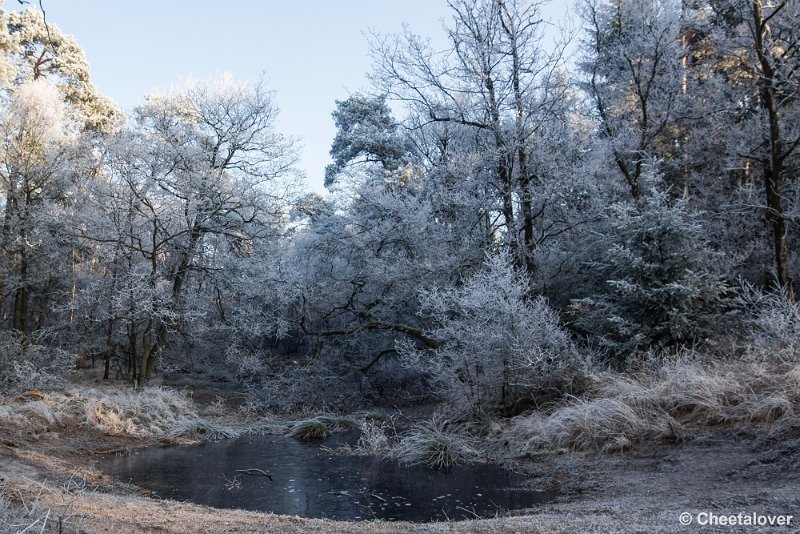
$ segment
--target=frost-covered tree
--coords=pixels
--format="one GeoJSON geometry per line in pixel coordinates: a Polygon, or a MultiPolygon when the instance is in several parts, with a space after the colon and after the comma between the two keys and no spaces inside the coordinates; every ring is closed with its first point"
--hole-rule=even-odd
{"type": "Polygon", "coordinates": [[[55,25],[46,25],[40,12],[34,9],[16,13],[0,12],[0,88],[2,141],[0,179],[3,226],[0,244],[3,254],[0,264],[0,307],[13,328],[24,333],[46,324],[54,305],[63,304],[65,294],[71,293],[75,286],[67,273],[73,273],[80,254],[68,238],[71,218],[75,213],[77,193],[92,175],[91,149],[85,141],[88,133],[109,132],[118,122],[119,112],[108,100],[98,94],[89,79],[88,66],[82,51],[73,38],[63,35],[55,25]]]}
{"type": "Polygon", "coordinates": [[[280,352],[273,343],[250,343],[247,339],[237,341],[230,355],[233,363],[253,382],[255,397],[270,404],[289,405],[340,398],[345,393],[375,397],[388,386],[387,395],[398,394],[390,384],[415,383],[415,393],[426,393],[417,387],[420,378],[403,371],[396,362],[396,340],[406,339],[424,346],[436,346],[436,340],[426,336],[418,316],[418,289],[439,284],[450,285],[458,276],[459,269],[469,268],[464,249],[470,248],[434,219],[430,202],[421,194],[420,175],[405,181],[385,177],[383,169],[374,169],[377,176],[363,177],[355,183],[338,183],[339,193],[328,198],[308,197],[296,204],[287,240],[277,249],[268,269],[253,269],[253,276],[260,280],[248,293],[250,306],[261,311],[260,338],[283,336],[280,352]],[[279,302],[283,312],[269,317],[264,311],[275,307],[279,302]],[[264,330],[269,324],[277,327],[269,333],[264,330]]]}
{"type": "Polygon", "coordinates": [[[110,100],[98,92],[90,80],[88,63],[81,48],[73,37],[63,34],[55,24],[45,22],[42,12],[34,7],[20,12],[4,13],[0,16],[3,26],[0,36],[0,51],[3,55],[1,62],[0,77],[11,82],[11,87],[27,82],[44,78],[57,85],[62,96],[68,104],[68,109],[76,118],[82,129],[101,132],[110,132],[119,125],[120,113],[110,100]]]}
{"type": "Polygon", "coordinates": [[[591,101],[598,124],[599,135],[609,146],[612,164],[621,175],[634,199],[643,192],[641,179],[648,161],[658,157],[668,161],[678,158],[675,149],[680,141],[677,132],[681,115],[682,78],[681,61],[682,56],[680,11],[677,0],[588,0],[582,4],[582,14],[588,35],[584,42],[585,58],[581,67],[586,78],[584,85],[591,101]]]}
{"type": "Polygon", "coordinates": [[[506,253],[488,257],[482,268],[457,287],[427,289],[422,291],[420,316],[424,319],[427,335],[438,340],[439,346],[425,349],[406,343],[400,345],[406,365],[431,373],[444,396],[450,400],[467,403],[473,409],[508,408],[534,389],[545,384],[557,373],[575,366],[578,360],[576,351],[568,334],[560,327],[558,315],[541,296],[530,300],[527,277],[518,271],[506,253]]]}
{"type": "MultiPolygon", "coordinates": [[[[472,155],[481,154],[483,172],[470,178],[483,181],[484,210],[491,224],[493,237],[512,250],[518,264],[531,274],[535,273],[534,255],[536,226],[549,224],[539,220],[541,213],[536,207],[542,172],[528,155],[540,142],[539,136],[553,121],[563,121],[569,98],[568,84],[564,78],[559,54],[547,54],[541,45],[542,23],[539,13],[540,2],[521,0],[460,0],[450,3],[453,15],[451,23],[445,27],[450,47],[444,51],[433,51],[422,38],[408,31],[401,37],[375,39],[372,44],[375,67],[372,79],[377,86],[391,98],[404,102],[408,106],[410,115],[409,126],[420,129],[436,122],[458,132],[461,142],[470,138],[472,155]]],[[[449,134],[433,140],[440,145],[439,155],[448,155],[449,134]]]]}
{"type": "Polygon", "coordinates": [[[336,101],[336,109],[332,114],[337,130],[330,152],[335,162],[325,168],[325,186],[332,186],[337,175],[353,164],[379,164],[382,169],[390,173],[396,170],[408,161],[408,152],[405,141],[398,132],[398,125],[393,118],[384,97],[370,97],[355,95],[343,101],[336,101]]]}
{"type": "Polygon", "coordinates": [[[653,190],[638,203],[618,203],[610,207],[607,233],[601,237],[608,245],[603,256],[586,265],[596,277],[597,291],[589,297],[575,301],[576,325],[621,359],[626,359],[633,351],[655,347],[667,347],[701,341],[724,329],[726,308],[730,290],[724,278],[722,255],[714,251],[703,238],[702,214],[688,212],[681,202],[670,203],[666,195],[653,190]]]}
{"type": "Polygon", "coordinates": [[[136,110],[136,123],[116,137],[109,158],[110,178],[105,188],[96,195],[97,206],[107,217],[106,224],[84,230],[87,240],[106,244],[122,262],[117,291],[111,296],[118,301],[111,315],[124,319],[129,336],[127,349],[135,355],[138,384],[144,384],[151,375],[171,332],[179,331],[209,312],[209,301],[220,311],[235,303],[235,295],[214,294],[216,273],[225,267],[228,257],[252,258],[259,241],[277,238],[281,234],[287,198],[293,193],[292,167],[295,157],[291,143],[273,129],[277,111],[272,94],[259,85],[245,85],[226,78],[190,84],[170,96],[154,96],[136,110]],[[211,289],[212,299],[205,298],[211,289]]]}
{"type": "Polygon", "coordinates": [[[683,33],[681,39],[683,51],[682,97],[686,121],[681,129],[680,142],[685,173],[692,179],[692,205],[706,211],[708,236],[739,262],[739,273],[759,285],[777,284],[791,295],[792,275],[798,260],[793,243],[797,236],[792,230],[797,208],[796,150],[798,137],[797,125],[797,42],[798,10],[793,2],[756,2],[747,0],[682,3],[683,33]],[[738,224],[728,224],[733,216],[738,224]]]}
{"type": "Polygon", "coordinates": [[[52,231],[58,227],[59,202],[64,201],[70,190],[69,178],[71,161],[77,159],[77,151],[65,121],[65,106],[56,86],[44,80],[36,80],[17,87],[0,120],[0,129],[2,133],[0,182],[5,192],[2,233],[0,238],[3,255],[2,302],[8,297],[13,301],[10,309],[11,327],[25,334],[29,332],[31,316],[30,303],[32,290],[37,287],[47,286],[52,266],[48,265],[50,256],[56,249],[57,236],[52,231]]]}
{"type": "Polygon", "coordinates": [[[779,286],[793,298],[794,291],[789,256],[789,227],[798,222],[787,217],[787,203],[798,201],[792,189],[796,189],[798,157],[800,142],[800,92],[798,86],[800,79],[800,8],[796,2],[766,2],[755,0],[733,5],[742,21],[738,26],[737,47],[745,52],[754,91],[741,96],[752,98],[751,108],[754,113],[746,128],[749,143],[736,151],[756,163],[760,170],[765,196],[765,210],[771,236],[775,274],[779,286]]]}
{"type": "Polygon", "coordinates": [[[449,228],[437,223],[431,202],[411,185],[402,188],[387,186],[384,182],[366,180],[355,188],[353,199],[346,202],[343,210],[329,209],[313,217],[310,227],[295,238],[292,261],[300,265],[297,286],[304,302],[302,327],[309,333],[326,337],[347,335],[366,344],[353,352],[352,357],[364,364],[383,350],[394,350],[393,337],[406,335],[423,344],[436,343],[425,336],[415,315],[418,308],[417,290],[440,283],[448,285],[458,278],[460,269],[470,269],[469,253],[476,250],[449,228]]]}

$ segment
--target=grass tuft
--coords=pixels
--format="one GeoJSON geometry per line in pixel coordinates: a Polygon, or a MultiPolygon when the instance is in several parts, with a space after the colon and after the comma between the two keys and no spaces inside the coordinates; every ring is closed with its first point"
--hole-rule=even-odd
{"type": "Polygon", "coordinates": [[[573,404],[558,411],[545,421],[540,433],[551,445],[558,449],[574,449],[585,450],[589,449],[618,450],[630,446],[637,437],[648,430],[647,422],[630,406],[618,399],[606,398],[607,399],[588,400],[578,399],[573,404]]]}
{"type": "Polygon", "coordinates": [[[326,414],[307,419],[294,422],[288,432],[289,436],[302,440],[316,440],[323,439],[333,433],[351,430],[356,428],[357,423],[353,418],[326,414]]]}
{"type": "Polygon", "coordinates": [[[359,427],[361,434],[357,443],[356,449],[362,454],[371,455],[380,455],[385,454],[391,449],[392,443],[386,431],[391,422],[378,422],[374,420],[366,419],[359,422],[359,427]]]}
{"type": "Polygon", "coordinates": [[[474,439],[468,433],[465,425],[452,423],[440,416],[435,416],[431,419],[415,425],[413,429],[402,434],[399,442],[393,450],[393,456],[403,463],[411,465],[416,464],[422,464],[438,469],[446,469],[458,464],[474,462],[479,456],[474,439]]]}

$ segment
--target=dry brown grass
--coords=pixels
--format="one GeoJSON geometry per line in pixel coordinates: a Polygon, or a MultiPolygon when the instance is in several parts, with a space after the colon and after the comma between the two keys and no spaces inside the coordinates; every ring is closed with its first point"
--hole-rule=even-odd
{"type": "Polygon", "coordinates": [[[291,436],[303,440],[314,440],[323,439],[333,433],[351,430],[357,427],[357,421],[351,417],[332,415],[334,414],[323,414],[312,418],[296,421],[292,425],[288,433],[291,436]]]}
{"type": "Polygon", "coordinates": [[[771,436],[799,425],[800,387],[800,365],[760,361],[738,362],[704,362],[684,358],[667,363],[654,372],[637,374],[595,373],[592,377],[594,385],[586,397],[572,399],[548,412],[517,417],[501,436],[516,453],[525,454],[540,451],[573,450],[619,450],[654,441],[679,441],[695,432],[719,425],[737,426],[762,425],[771,436]]]}
{"type": "Polygon", "coordinates": [[[75,390],[62,393],[43,393],[39,396],[17,397],[7,400],[0,407],[0,425],[25,433],[34,434],[57,431],[69,427],[85,427],[110,435],[161,436],[175,428],[200,419],[189,399],[176,391],[163,388],[153,387],[138,391],[110,389],[89,389],[75,390]]]}

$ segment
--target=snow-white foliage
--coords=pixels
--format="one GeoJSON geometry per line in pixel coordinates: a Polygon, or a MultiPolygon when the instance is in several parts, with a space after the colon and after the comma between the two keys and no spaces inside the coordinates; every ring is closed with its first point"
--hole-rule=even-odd
{"type": "Polygon", "coordinates": [[[262,375],[266,372],[266,367],[262,358],[250,351],[245,350],[237,345],[231,345],[225,352],[225,362],[233,369],[238,380],[244,380],[262,375]]]}
{"type": "Polygon", "coordinates": [[[30,82],[45,79],[57,86],[61,100],[69,104],[68,114],[79,122],[83,129],[96,132],[110,132],[119,125],[121,113],[109,99],[99,94],[91,82],[88,64],[83,51],[74,37],[62,33],[52,21],[46,22],[40,9],[31,7],[23,11],[0,14],[0,86],[9,81],[8,88],[12,93],[16,91],[15,86],[24,85],[30,82]]]}
{"type": "Polygon", "coordinates": [[[421,314],[429,324],[429,335],[441,343],[441,347],[431,351],[421,349],[412,342],[401,343],[400,348],[407,365],[427,371],[433,375],[447,397],[453,400],[466,401],[473,408],[484,406],[510,406],[527,391],[543,384],[558,371],[577,364],[576,350],[568,334],[560,327],[558,315],[541,296],[531,298],[528,283],[513,266],[507,254],[488,256],[483,268],[459,287],[423,292],[421,314]]]}
{"type": "Polygon", "coordinates": [[[662,162],[676,160],[671,154],[679,144],[667,137],[681,119],[681,68],[681,24],[680,11],[677,0],[629,0],[611,3],[594,0],[584,0],[580,5],[587,32],[584,47],[586,55],[581,65],[585,78],[583,84],[597,112],[603,142],[608,144],[610,159],[605,162],[610,172],[615,172],[628,187],[631,194],[637,196],[646,189],[641,182],[645,163],[651,157],[663,158],[662,162]]]}
{"type": "MultiPolygon", "coordinates": [[[[144,381],[162,353],[178,367],[220,366],[204,376],[234,374],[251,386],[252,405],[294,409],[310,405],[430,398],[432,389],[470,409],[525,408],[545,390],[563,393],[581,359],[564,327],[620,356],[709,340],[723,331],[731,309],[741,313],[753,353],[789,360],[797,354],[797,311],[791,297],[747,297],[742,307],[724,282],[740,277],[768,287],[773,269],[787,289],[800,263],[797,228],[800,217],[798,87],[800,8],[793,2],[679,2],[675,0],[583,0],[584,54],[578,67],[558,49],[548,53],[539,1],[452,0],[446,50],[434,51],[416,34],[373,39],[375,93],[336,103],[331,195],[298,197],[293,142],[278,132],[276,96],[260,83],[240,83],[227,76],[189,82],[143,101],[123,127],[115,108],[92,87],[83,50],[36,9],[0,14],[0,326],[27,334],[25,348],[0,340],[0,380],[11,389],[43,388],[55,369],[72,366],[70,353],[41,348],[43,331],[62,349],[96,356],[126,357],[144,381]],[[769,24],[752,27],[760,5],[769,24]],[[574,320],[561,324],[553,306],[565,317],[571,303],[574,320]]],[[[568,421],[614,412],[609,424],[629,432],[630,414],[617,403],[576,407],[568,421]]],[[[785,393],[777,392],[765,412],[787,409],[785,393]]]]}
{"type": "Polygon", "coordinates": [[[398,134],[398,126],[393,117],[384,97],[372,98],[358,95],[354,95],[345,100],[336,102],[336,109],[332,115],[337,127],[337,133],[332,143],[331,154],[335,162],[325,169],[325,184],[329,186],[333,185],[339,173],[349,166],[359,163],[364,164],[379,163],[383,172],[390,173],[397,170],[407,156],[406,140],[398,134]]]}
{"type": "Polygon", "coordinates": [[[289,290],[298,298],[293,312],[304,319],[308,332],[320,332],[320,360],[316,365],[328,365],[339,373],[366,366],[381,352],[393,350],[397,337],[404,337],[403,328],[423,329],[425,319],[418,315],[420,290],[437,286],[450,286],[462,270],[472,271],[473,257],[481,253],[473,237],[456,231],[439,217],[436,201],[418,187],[422,177],[404,185],[386,186],[383,176],[362,176],[361,183],[352,185],[351,198],[334,198],[317,205],[307,228],[297,233],[281,262],[281,271],[291,283],[289,290]]]}
{"type": "Polygon", "coordinates": [[[145,382],[171,335],[178,330],[191,330],[196,336],[241,340],[243,345],[261,336],[280,336],[287,327],[276,297],[265,307],[263,303],[272,271],[259,256],[275,254],[273,243],[284,233],[285,206],[294,188],[294,154],[290,142],[274,130],[277,109],[272,93],[259,84],[235,83],[230,77],[187,84],[170,95],[153,96],[137,109],[136,121],[113,137],[107,157],[107,180],[95,182],[90,198],[96,209],[96,219],[86,221],[81,233],[104,254],[105,282],[83,290],[105,292],[104,303],[97,302],[95,295],[82,295],[82,302],[90,306],[92,316],[111,323],[112,333],[121,343],[138,348],[139,382],[145,382]]]}
{"type": "Polygon", "coordinates": [[[58,142],[64,134],[66,107],[62,96],[56,86],[45,78],[27,82],[17,87],[12,96],[9,120],[38,146],[43,147],[54,142],[58,142]]]}
{"type": "Polygon", "coordinates": [[[0,10],[0,89],[4,89],[11,85],[14,79],[16,73],[13,62],[9,54],[15,47],[14,40],[8,30],[8,21],[7,14],[0,10]]]}

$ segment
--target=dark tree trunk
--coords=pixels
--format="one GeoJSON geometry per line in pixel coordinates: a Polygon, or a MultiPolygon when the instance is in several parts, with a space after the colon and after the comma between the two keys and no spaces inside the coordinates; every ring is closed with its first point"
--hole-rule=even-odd
{"type": "Polygon", "coordinates": [[[769,128],[767,141],[769,148],[769,155],[762,159],[763,171],[766,192],[767,216],[771,231],[776,274],[779,285],[793,301],[794,295],[789,266],[787,238],[787,225],[782,204],[784,165],[784,161],[788,154],[784,152],[781,128],[779,104],[775,86],[776,74],[768,45],[764,40],[769,30],[764,14],[761,0],[752,0],[754,44],[761,72],[759,78],[761,102],[768,119],[769,128]]]}

